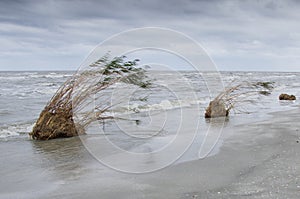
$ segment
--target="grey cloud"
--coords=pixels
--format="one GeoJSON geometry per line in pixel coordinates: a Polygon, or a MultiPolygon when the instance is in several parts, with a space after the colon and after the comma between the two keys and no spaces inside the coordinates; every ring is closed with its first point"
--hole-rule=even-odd
{"type": "Polygon", "coordinates": [[[0,50],[0,69],[8,71],[10,66],[19,69],[24,66],[18,66],[14,59],[30,57],[33,61],[28,61],[25,70],[43,67],[56,69],[58,63],[65,67],[78,64],[95,45],[112,35],[127,29],[148,26],[156,26],[170,28],[185,33],[204,45],[218,65],[223,69],[239,68],[243,70],[254,69],[261,60],[268,67],[281,64],[288,61],[296,65],[299,58],[300,38],[300,29],[299,25],[300,17],[299,9],[300,3],[295,0],[248,0],[244,1],[232,0],[219,1],[215,0],[210,1],[196,0],[162,0],[102,1],[93,0],[87,1],[47,0],[43,1],[33,0],[23,1],[0,1],[0,39],[1,43],[0,50]],[[252,65],[242,62],[243,58],[252,65]]]}

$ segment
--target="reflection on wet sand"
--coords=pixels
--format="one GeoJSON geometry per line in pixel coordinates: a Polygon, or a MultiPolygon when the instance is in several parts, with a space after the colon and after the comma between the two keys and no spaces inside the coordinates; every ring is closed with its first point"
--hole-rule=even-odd
{"type": "Polygon", "coordinates": [[[93,161],[92,157],[90,156],[88,152],[83,145],[79,137],[73,137],[75,138],[63,139],[51,140],[46,142],[40,141],[32,141],[32,146],[34,147],[34,151],[41,157],[41,166],[54,173],[55,176],[62,180],[71,179],[78,179],[86,170],[84,166],[88,161],[93,161]]]}

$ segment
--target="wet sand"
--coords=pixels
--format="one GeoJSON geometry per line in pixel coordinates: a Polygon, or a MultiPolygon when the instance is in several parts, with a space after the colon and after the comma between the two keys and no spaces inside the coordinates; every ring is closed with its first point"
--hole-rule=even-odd
{"type": "Polygon", "coordinates": [[[127,174],[113,170],[102,165],[93,158],[84,147],[78,138],[65,139],[46,142],[26,141],[27,142],[10,141],[1,144],[1,179],[0,198],[129,198],[266,198],[300,198],[300,108],[290,111],[273,113],[265,121],[255,122],[248,121],[247,124],[237,125],[229,125],[225,127],[222,136],[222,145],[217,154],[200,160],[194,160],[173,165],[158,171],[146,174],[127,174]]]}

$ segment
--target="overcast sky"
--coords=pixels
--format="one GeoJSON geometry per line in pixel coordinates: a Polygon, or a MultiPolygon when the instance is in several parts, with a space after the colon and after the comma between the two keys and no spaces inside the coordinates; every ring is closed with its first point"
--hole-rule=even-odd
{"type": "Polygon", "coordinates": [[[231,1],[164,0],[134,0],[120,1],[116,0],[98,1],[65,1],[45,0],[27,1],[1,0],[0,5],[0,70],[76,70],[92,50],[101,42],[114,34],[134,28],[146,27],[150,26],[168,28],[184,33],[198,42],[203,46],[220,70],[233,70],[294,71],[300,71],[300,2],[289,0],[276,1],[268,0],[231,1]]]}

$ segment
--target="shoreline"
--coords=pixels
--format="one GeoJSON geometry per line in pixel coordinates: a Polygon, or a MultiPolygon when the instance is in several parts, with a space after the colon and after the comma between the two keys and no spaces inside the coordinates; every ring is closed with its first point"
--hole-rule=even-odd
{"type": "Polygon", "coordinates": [[[242,119],[246,123],[229,125],[225,127],[221,138],[222,144],[219,149],[218,153],[203,159],[193,160],[176,164],[155,172],[144,174],[127,174],[110,169],[98,162],[91,156],[78,138],[61,139],[44,142],[32,141],[25,138],[15,140],[11,142],[4,142],[1,146],[2,151],[8,151],[0,155],[0,159],[5,161],[3,165],[2,178],[6,176],[7,182],[0,197],[34,198],[40,196],[44,198],[126,198],[219,198],[300,198],[300,156],[300,143],[296,143],[300,138],[300,107],[285,111],[277,111],[269,113],[270,117],[254,122],[242,119]],[[10,165],[21,163],[26,166],[21,169],[16,170],[10,165]],[[35,189],[38,183],[39,191],[35,189]]]}
{"type": "MultiPolygon", "coordinates": [[[[223,144],[220,148],[219,153],[201,160],[196,160],[173,167],[174,173],[180,172],[180,170],[198,170],[203,174],[198,174],[198,178],[197,182],[206,186],[201,187],[195,187],[194,191],[187,192],[179,198],[191,198],[195,197],[204,198],[239,198],[243,197],[250,198],[300,198],[300,177],[300,165],[300,130],[300,125],[298,122],[300,118],[300,108],[287,111],[278,111],[269,113],[272,117],[267,120],[239,125],[235,126],[234,132],[224,138],[223,144]]],[[[232,129],[225,129],[224,134],[232,129]]]]}
{"type": "MultiPolygon", "coordinates": [[[[82,181],[74,182],[66,186],[67,190],[72,188],[72,198],[80,198],[87,194],[91,199],[96,197],[107,198],[119,197],[126,198],[226,198],[300,198],[300,179],[296,176],[300,176],[300,144],[295,141],[300,138],[300,126],[297,122],[300,117],[300,108],[289,111],[272,112],[273,117],[264,121],[249,123],[245,125],[238,125],[233,128],[225,129],[224,135],[229,132],[230,136],[226,136],[219,152],[215,155],[203,159],[190,161],[172,165],[166,168],[152,173],[144,174],[129,174],[117,172],[107,168],[103,168],[98,162],[100,169],[93,168],[93,176],[85,177],[82,181]],[[89,189],[91,192],[83,194],[81,190],[89,189]],[[109,181],[110,185],[107,185],[105,179],[109,181]],[[113,187],[118,186],[118,190],[113,189],[113,187]],[[101,186],[103,189],[96,188],[101,186]]],[[[61,196],[68,197],[67,193],[64,191],[64,187],[60,187],[55,193],[50,194],[49,198],[61,196]]]]}

